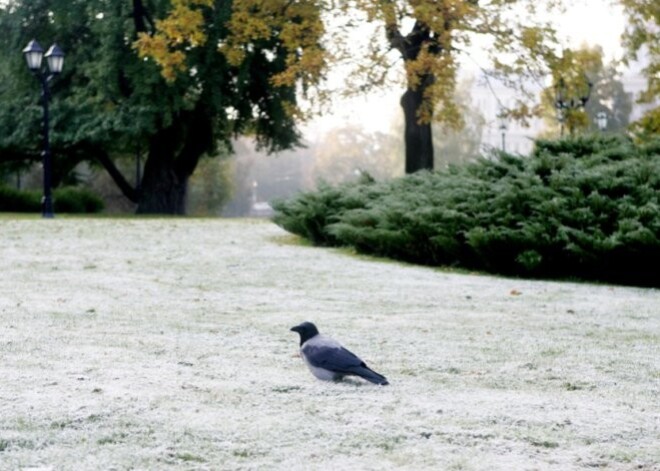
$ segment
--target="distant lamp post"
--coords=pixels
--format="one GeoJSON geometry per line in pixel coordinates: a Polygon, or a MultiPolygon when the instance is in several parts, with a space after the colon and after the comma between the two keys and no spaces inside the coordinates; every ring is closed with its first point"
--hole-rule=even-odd
{"type": "MultiPolygon", "coordinates": [[[[569,96],[569,90],[564,80],[561,76],[555,88],[555,98],[554,105],[557,111],[558,119],[560,126],[560,136],[563,137],[564,133],[564,128],[568,115],[569,111],[576,110],[584,108],[589,99],[593,83],[585,76],[581,87],[578,88],[573,96],[569,96]]],[[[571,125],[568,130],[572,135],[573,129],[571,125]]]]}
{"type": "Polygon", "coordinates": [[[49,134],[49,101],[51,97],[49,85],[49,81],[55,76],[61,73],[63,67],[64,55],[63,51],[54,43],[45,54],[39,44],[36,40],[32,40],[28,44],[22,51],[24,55],[29,70],[34,73],[40,82],[42,89],[41,102],[43,109],[43,149],[42,153],[43,163],[43,179],[44,193],[42,203],[42,214],[44,218],[50,218],[54,217],[52,194],[51,190],[52,174],[52,158],[50,149],[49,134]],[[47,64],[47,69],[42,67],[42,63],[45,56],[47,64]]]}
{"type": "Polygon", "coordinates": [[[504,112],[500,111],[497,116],[498,120],[498,128],[501,133],[501,148],[503,152],[506,152],[506,132],[508,128],[507,123],[506,116],[504,112]]]}
{"type": "Polygon", "coordinates": [[[258,189],[258,182],[255,180],[253,180],[252,187],[252,195],[251,193],[252,206],[254,206],[258,201],[258,197],[257,193],[258,189]]]}
{"type": "Polygon", "coordinates": [[[596,123],[600,131],[603,132],[605,131],[607,127],[608,121],[607,113],[605,111],[601,111],[597,113],[596,119],[596,123]]]}

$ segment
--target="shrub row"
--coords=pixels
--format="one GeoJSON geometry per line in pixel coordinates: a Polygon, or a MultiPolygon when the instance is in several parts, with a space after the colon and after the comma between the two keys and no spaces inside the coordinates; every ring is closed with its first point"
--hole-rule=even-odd
{"type": "Polygon", "coordinates": [[[637,146],[627,138],[598,136],[538,142],[532,155],[527,157],[498,153],[473,163],[436,172],[421,172],[387,182],[362,181],[333,187],[322,184],[317,191],[304,193],[290,200],[276,202],[274,221],[286,230],[301,235],[320,245],[349,245],[361,252],[429,265],[457,266],[509,275],[560,278],[577,278],[659,286],[660,242],[660,142],[637,146]]]}
{"type": "MultiPolygon", "coordinates": [[[[103,200],[94,193],[86,188],[68,187],[54,189],[53,196],[54,209],[55,213],[100,213],[104,208],[103,200]]],[[[0,212],[28,212],[41,213],[41,208],[42,192],[38,191],[28,191],[18,190],[5,186],[0,186],[0,212]]]]}

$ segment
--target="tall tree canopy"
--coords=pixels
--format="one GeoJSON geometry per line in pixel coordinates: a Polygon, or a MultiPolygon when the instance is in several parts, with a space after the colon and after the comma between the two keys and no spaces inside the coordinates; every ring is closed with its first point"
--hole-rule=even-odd
{"type": "Polygon", "coordinates": [[[272,150],[288,148],[299,143],[294,110],[297,104],[296,81],[302,73],[295,66],[297,56],[303,54],[311,41],[294,48],[279,35],[262,35],[240,49],[241,61],[217,53],[219,45],[233,45],[228,40],[232,22],[232,2],[217,0],[14,0],[0,8],[0,27],[5,34],[0,37],[3,83],[0,89],[0,159],[39,159],[38,129],[40,116],[35,83],[27,71],[19,51],[33,37],[43,42],[56,41],[67,54],[64,73],[53,82],[52,140],[57,174],[54,182],[76,163],[88,159],[100,162],[106,167],[127,197],[138,204],[138,212],[180,214],[184,213],[187,180],[204,154],[213,152],[218,142],[228,142],[233,135],[247,133],[255,136],[262,147],[272,150]],[[147,158],[139,191],[128,182],[113,163],[114,158],[135,152],[140,148],[147,150],[147,158]],[[171,72],[162,77],[163,65],[136,53],[136,40],[153,37],[151,48],[170,47],[182,59],[171,64],[171,72]],[[162,34],[167,34],[168,45],[163,43],[162,34]],[[172,15],[180,21],[167,23],[172,15]]]}
{"type": "MultiPolygon", "coordinates": [[[[288,0],[233,0],[234,13],[227,42],[220,46],[230,63],[237,66],[244,58],[244,52],[265,39],[278,36],[290,52],[286,59],[288,71],[272,78],[274,85],[291,84],[294,77],[303,77],[303,89],[307,83],[317,83],[332,60],[347,60],[358,65],[345,81],[359,92],[380,85],[391,68],[392,50],[401,59],[404,67],[406,89],[400,101],[405,117],[406,172],[433,168],[433,150],[431,122],[435,120],[454,128],[462,126],[462,114],[454,99],[460,57],[470,55],[470,46],[476,41],[490,54],[494,73],[508,77],[508,83],[517,85],[531,97],[523,85],[531,79],[538,80],[551,49],[553,30],[546,24],[533,20],[542,8],[553,8],[558,1],[539,2],[532,0],[318,0],[296,3],[288,0]],[[365,21],[372,25],[373,38],[361,52],[349,47],[357,29],[362,31],[365,21]],[[323,36],[324,30],[340,29],[344,35],[323,36]],[[310,38],[315,45],[322,36],[326,40],[325,47],[308,45],[310,38]],[[291,26],[292,18],[299,21],[291,26]]],[[[177,35],[171,36],[165,24],[158,28],[164,40],[153,47],[145,47],[144,51],[162,64],[164,76],[171,76],[172,67],[182,62],[186,47],[194,47],[199,27],[193,27],[187,40],[181,41],[177,35]]],[[[531,108],[523,105],[511,113],[520,117],[528,115],[531,108]]],[[[178,24],[183,17],[173,11],[169,19],[178,24]]],[[[202,0],[179,0],[190,7],[202,0]]]]}
{"type": "MultiPolygon", "coordinates": [[[[406,89],[401,99],[405,119],[406,173],[433,168],[433,151],[431,122],[435,120],[454,128],[462,126],[462,115],[455,101],[455,94],[460,57],[469,57],[472,44],[478,43],[482,52],[486,52],[492,64],[492,71],[529,95],[523,84],[530,80],[538,80],[543,73],[545,61],[551,50],[553,31],[550,26],[534,19],[542,8],[553,8],[557,2],[543,2],[520,0],[356,0],[356,5],[368,13],[368,19],[378,23],[381,33],[387,40],[385,47],[395,50],[403,61],[405,71],[406,89]]],[[[529,108],[524,104],[512,114],[523,116],[529,114],[529,108]]],[[[384,57],[378,54],[371,57],[384,57]]]]}
{"type": "Polygon", "coordinates": [[[218,52],[229,65],[242,70],[254,63],[256,59],[273,63],[272,71],[256,69],[248,70],[254,75],[238,77],[243,81],[254,80],[258,85],[276,92],[286,91],[290,94],[283,102],[287,116],[300,118],[304,114],[292,93],[298,86],[303,93],[320,83],[327,66],[327,54],[322,45],[325,28],[321,18],[324,2],[311,0],[303,2],[296,2],[288,0],[234,0],[230,2],[221,2],[210,0],[172,0],[172,8],[166,18],[156,22],[156,31],[152,34],[140,33],[136,46],[141,57],[153,59],[161,68],[163,77],[170,83],[178,82],[196,68],[193,51],[208,44],[207,52],[218,52]],[[198,7],[206,7],[212,11],[218,8],[221,3],[230,11],[223,18],[224,34],[218,38],[209,38],[210,27],[198,7]]]}

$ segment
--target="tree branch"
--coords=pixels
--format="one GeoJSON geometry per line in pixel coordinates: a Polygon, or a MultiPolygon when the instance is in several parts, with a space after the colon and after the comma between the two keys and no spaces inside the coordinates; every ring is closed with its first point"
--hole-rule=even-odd
{"type": "Polygon", "coordinates": [[[138,203],[139,193],[125,178],[121,173],[107,153],[104,150],[98,149],[94,153],[96,158],[103,166],[112,178],[115,183],[129,200],[134,203],[138,203]]]}
{"type": "Polygon", "coordinates": [[[147,33],[152,34],[155,30],[155,26],[151,16],[141,0],[133,0],[133,10],[132,14],[136,32],[136,36],[139,33],[147,33]]]}
{"type": "Polygon", "coordinates": [[[386,32],[386,36],[389,43],[391,47],[397,50],[405,57],[406,45],[406,41],[396,24],[391,24],[385,26],[386,32]]]}
{"type": "Polygon", "coordinates": [[[38,162],[41,158],[41,151],[28,151],[20,149],[4,148],[0,150],[1,154],[0,163],[9,162],[38,162]]]}

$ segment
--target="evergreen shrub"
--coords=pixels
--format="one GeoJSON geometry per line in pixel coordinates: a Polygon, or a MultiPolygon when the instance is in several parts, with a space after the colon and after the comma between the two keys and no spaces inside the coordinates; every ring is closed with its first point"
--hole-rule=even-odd
{"type": "Polygon", "coordinates": [[[41,195],[35,191],[22,191],[4,185],[0,185],[0,212],[36,212],[40,211],[40,205],[41,195]]]}
{"type": "Polygon", "coordinates": [[[625,137],[591,136],[552,141],[539,141],[530,157],[497,153],[473,163],[434,172],[420,172],[387,182],[362,181],[335,186],[321,185],[317,191],[303,193],[289,200],[276,202],[274,221],[284,229],[307,238],[319,245],[351,246],[361,252],[429,265],[455,266],[510,275],[559,278],[576,278],[645,285],[660,286],[660,142],[637,145],[625,137]]]}
{"type": "MultiPolygon", "coordinates": [[[[91,191],[85,188],[73,187],[64,187],[53,190],[54,213],[100,213],[104,208],[104,204],[101,198],[91,191]]],[[[5,186],[0,186],[0,212],[35,213],[41,213],[41,208],[42,192],[31,190],[19,190],[5,186]]]]}
{"type": "Polygon", "coordinates": [[[53,195],[54,203],[54,209],[55,213],[100,213],[104,208],[104,204],[102,199],[92,191],[86,188],[74,187],[63,187],[55,190],[53,195]]]}

